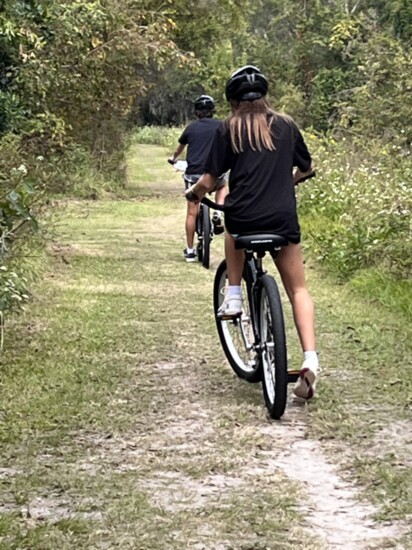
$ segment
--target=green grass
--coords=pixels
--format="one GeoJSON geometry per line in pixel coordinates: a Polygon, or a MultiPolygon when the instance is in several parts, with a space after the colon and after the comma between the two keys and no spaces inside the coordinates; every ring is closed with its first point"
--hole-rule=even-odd
{"type": "MultiPolygon", "coordinates": [[[[411,512],[408,438],[400,439],[397,427],[408,426],[411,411],[410,332],[403,319],[363,300],[347,287],[337,286],[311,265],[307,272],[316,305],[322,373],[318,398],[300,412],[287,411],[286,424],[267,421],[260,386],[241,383],[232,373],[222,355],[214,327],[211,300],[213,272],[223,254],[221,239],[213,242],[211,271],[183,263],[185,205],[180,176],[165,164],[165,149],[135,145],[130,151],[128,200],[73,202],[64,209],[58,229],[60,245],[54,247],[45,276],[34,288],[34,297],[24,316],[11,318],[6,329],[5,350],[0,359],[1,397],[0,549],[140,548],[144,549],[189,548],[283,549],[323,548],[320,538],[306,530],[307,519],[299,504],[305,497],[304,487],[269,465],[272,458],[284,454],[288,422],[307,422],[308,435],[322,442],[324,449],[377,506],[380,520],[407,518],[411,512]]],[[[301,357],[287,306],[290,366],[298,366],[301,357]]]]}
{"type": "MultiPolygon", "coordinates": [[[[180,548],[202,542],[210,547],[220,539],[237,546],[239,534],[252,545],[268,546],[273,535],[288,549],[291,523],[300,516],[295,507],[297,487],[280,474],[275,485],[268,486],[264,474],[253,476],[253,484],[235,484],[256,443],[252,429],[239,439],[233,431],[233,419],[242,419],[245,429],[262,409],[261,393],[255,388],[248,395],[247,415],[244,400],[237,393],[238,383],[222,361],[213,326],[210,301],[213,273],[182,262],[184,206],[180,176],[163,163],[163,153],[153,159],[153,170],[163,168],[162,179],[149,179],[138,163],[148,163],[154,152],[139,146],[130,164],[130,189],[138,198],[128,201],[73,202],[64,209],[58,231],[61,244],[55,247],[47,274],[34,290],[34,299],[24,317],[12,319],[6,331],[5,352],[1,359],[2,424],[0,430],[2,466],[7,474],[0,478],[0,486],[6,507],[0,510],[0,548],[92,548],[108,544],[110,548],[180,548]],[[213,478],[235,482],[232,490],[213,485],[213,478]],[[279,505],[283,511],[273,517],[273,507],[279,505]],[[197,422],[200,432],[188,438],[197,422]],[[175,490],[170,497],[169,484],[174,482],[175,490]]],[[[308,537],[301,528],[294,528],[294,539],[302,542],[308,537]]],[[[215,242],[214,266],[222,254],[222,242],[215,242]]]]}
{"type": "Polygon", "coordinates": [[[350,287],[359,292],[364,298],[368,298],[374,302],[379,303],[395,313],[400,313],[404,315],[409,324],[412,320],[412,279],[398,280],[381,270],[375,269],[370,269],[357,272],[350,280],[350,287]]]}

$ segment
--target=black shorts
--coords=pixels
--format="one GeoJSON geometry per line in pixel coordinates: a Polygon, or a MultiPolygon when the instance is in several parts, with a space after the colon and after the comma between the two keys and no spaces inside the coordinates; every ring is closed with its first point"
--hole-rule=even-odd
{"type": "Polygon", "coordinates": [[[272,220],[267,220],[257,224],[255,219],[247,220],[240,220],[232,217],[230,212],[225,212],[225,225],[227,232],[234,236],[247,233],[272,232],[277,234],[285,238],[293,244],[299,244],[301,240],[301,234],[300,227],[297,215],[282,215],[274,216],[272,220]]]}

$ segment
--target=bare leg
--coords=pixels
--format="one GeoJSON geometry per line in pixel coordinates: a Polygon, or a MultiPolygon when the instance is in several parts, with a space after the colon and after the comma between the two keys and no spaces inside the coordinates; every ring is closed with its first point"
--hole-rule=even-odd
{"type": "Polygon", "coordinates": [[[217,314],[217,316],[223,318],[237,316],[242,313],[242,307],[241,284],[244,261],[244,254],[243,250],[236,250],[234,244],[234,238],[228,233],[225,234],[225,253],[227,265],[227,272],[229,285],[226,289],[225,298],[219,307],[217,314]]]}
{"type": "Polygon", "coordinates": [[[294,319],[297,330],[303,351],[315,351],[314,305],[306,287],[303,260],[300,245],[291,244],[281,249],[275,262],[281,277],[284,286],[292,306],[294,319]]]}
{"type": "Polygon", "coordinates": [[[198,204],[187,202],[187,213],[185,225],[187,244],[187,248],[193,248],[195,231],[196,227],[196,221],[198,210],[198,204]]]}
{"type": "Polygon", "coordinates": [[[243,250],[239,250],[235,249],[234,242],[234,238],[228,233],[226,233],[225,238],[225,253],[227,265],[228,277],[230,286],[240,286],[243,272],[244,258],[244,254],[243,250]]]}
{"type": "Polygon", "coordinates": [[[227,186],[226,185],[216,190],[215,195],[215,202],[218,204],[224,204],[224,200],[228,192],[227,186]]]}

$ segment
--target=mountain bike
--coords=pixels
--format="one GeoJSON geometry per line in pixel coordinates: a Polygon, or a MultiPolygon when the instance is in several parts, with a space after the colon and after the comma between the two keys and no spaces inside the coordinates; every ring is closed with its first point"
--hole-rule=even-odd
{"type": "MultiPolygon", "coordinates": [[[[262,382],[265,403],[270,416],[278,420],[284,413],[287,400],[287,385],[292,379],[288,372],[285,328],[282,305],[277,284],[274,278],[263,270],[263,258],[268,252],[274,259],[281,247],[288,245],[287,239],[272,233],[257,233],[255,234],[244,234],[235,238],[235,248],[244,250],[245,256],[242,283],[242,290],[244,298],[242,313],[237,317],[220,318],[216,314],[223,301],[228,283],[226,260],[222,261],[217,269],[214,282],[213,299],[217,330],[224,353],[237,376],[251,383],[262,382]]],[[[297,372],[292,380],[297,380],[298,376],[297,372]]]]}
{"type": "MultiPolygon", "coordinates": [[[[199,262],[207,269],[209,269],[210,263],[210,248],[214,235],[213,226],[211,222],[209,206],[201,202],[199,204],[196,222],[196,232],[197,236],[196,253],[199,262]]],[[[184,177],[186,182],[191,185],[197,182],[197,178],[193,178],[185,175],[184,177]]]]}
{"type": "MultiPolygon", "coordinates": [[[[207,269],[210,267],[210,248],[214,235],[213,224],[211,223],[210,210],[208,205],[200,202],[196,222],[196,232],[197,236],[196,255],[199,262],[207,269]]],[[[185,172],[187,165],[187,161],[178,161],[174,163],[169,162],[177,171],[185,172]]],[[[189,186],[197,182],[199,178],[184,174],[183,177],[185,181],[189,186]]]]}
{"type": "MultiPolygon", "coordinates": [[[[288,383],[295,382],[299,376],[299,370],[288,370],[287,361],[287,348],[283,310],[278,287],[275,278],[263,269],[263,259],[268,252],[274,260],[282,247],[288,246],[288,241],[283,237],[269,231],[242,234],[235,237],[235,248],[244,250],[244,266],[242,280],[243,307],[240,316],[223,318],[217,316],[218,310],[224,299],[228,282],[226,260],[222,261],[218,267],[214,278],[213,299],[216,326],[220,341],[228,362],[238,377],[252,383],[262,382],[263,393],[266,406],[271,418],[280,419],[286,408],[288,383]]],[[[204,197],[201,201],[213,209],[224,210],[224,206],[215,203],[204,197]]],[[[300,181],[315,176],[314,172],[300,181]]]]}

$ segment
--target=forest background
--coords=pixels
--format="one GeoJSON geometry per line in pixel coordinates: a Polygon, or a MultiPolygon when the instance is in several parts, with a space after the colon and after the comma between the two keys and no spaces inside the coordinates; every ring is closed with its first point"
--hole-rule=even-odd
{"type": "Polygon", "coordinates": [[[410,52],[412,33],[412,4],[407,0],[100,0],[94,1],[0,0],[0,317],[28,301],[31,281],[42,269],[44,245],[52,231],[53,213],[63,197],[101,197],[108,193],[121,197],[127,190],[124,157],[131,139],[174,147],[181,128],[193,115],[193,98],[204,92],[215,97],[219,116],[226,116],[229,110],[224,98],[224,85],[232,70],[248,62],[259,66],[269,80],[272,106],[293,116],[302,128],[317,167],[318,177],[299,191],[300,214],[310,253],[335,277],[406,316],[412,317],[411,281],[412,243],[411,213],[412,67],[410,52]]]}

